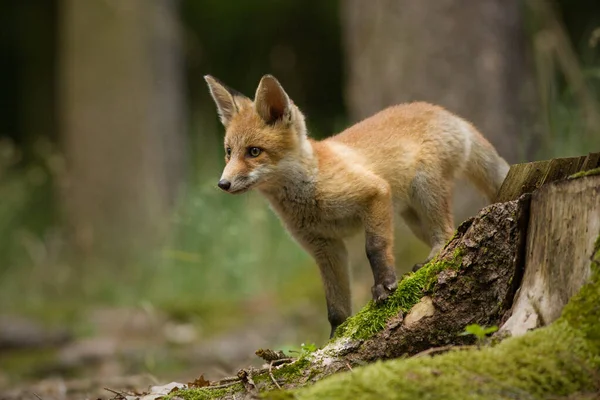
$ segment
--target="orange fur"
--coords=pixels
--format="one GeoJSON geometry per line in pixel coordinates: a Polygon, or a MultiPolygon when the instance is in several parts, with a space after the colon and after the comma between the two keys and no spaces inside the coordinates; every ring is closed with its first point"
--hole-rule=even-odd
{"type": "Polygon", "coordinates": [[[508,164],[500,157],[492,146],[470,123],[440,107],[422,102],[397,105],[386,109],[325,140],[316,141],[308,137],[304,117],[274,77],[265,75],[259,84],[253,101],[209,76],[205,76],[226,131],[224,145],[230,150],[219,186],[225,181],[228,193],[240,193],[255,188],[265,196],[290,233],[317,262],[325,288],[331,332],[351,314],[350,290],[345,239],[364,229],[365,245],[374,278],[372,293],[375,301],[384,301],[397,286],[393,248],[394,215],[401,216],[416,236],[432,248],[426,261],[434,257],[454,232],[451,199],[454,178],[463,173],[492,201],[508,171],[508,164]]]}

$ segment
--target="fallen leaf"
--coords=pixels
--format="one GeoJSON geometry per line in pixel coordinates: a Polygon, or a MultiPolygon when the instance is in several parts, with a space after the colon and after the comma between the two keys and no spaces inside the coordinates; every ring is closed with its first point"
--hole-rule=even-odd
{"type": "Polygon", "coordinates": [[[203,375],[201,375],[201,376],[193,381],[188,383],[188,387],[193,388],[200,388],[205,387],[210,385],[210,383],[209,381],[205,379],[203,375]]]}

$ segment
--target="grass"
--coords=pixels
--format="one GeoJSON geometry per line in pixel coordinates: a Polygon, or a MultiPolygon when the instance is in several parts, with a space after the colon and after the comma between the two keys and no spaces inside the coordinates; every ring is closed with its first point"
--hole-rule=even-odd
{"type": "Polygon", "coordinates": [[[307,268],[314,268],[311,260],[283,230],[279,222],[262,201],[253,194],[235,198],[218,192],[208,180],[193,186],[172,217],[171,226],[173,234],[167,244],[146,263],[133,263],[124,268],[107,265],[69,265],[63,260],[51,257],[49,253],[62,251],[51,248],[54,235],[62,235],[51,228],[33,230],[28,220],[28,207],[43,189],[31,185],[20,175],[14,174],[0,184],[0,195],[7,193],[0,207],[0,242],[10,250],[2,253],[2,266],[0,270],[0,297],[4,313],[9,309],[17,311],[48,306],[47,300],[52,299],[62,304],[61,296],[67,288],[71,292],[65,299],[79,294],[88,301],[121,304],[146,299],[162,304],[175,315],[198,312],[205,313],[210,304],[236,303],[257,295],[268,296],[277,292],[279,287],[296,278],[307,268]],[[72,270],[85,269],[85,274],[78,275],[72,270]]]}

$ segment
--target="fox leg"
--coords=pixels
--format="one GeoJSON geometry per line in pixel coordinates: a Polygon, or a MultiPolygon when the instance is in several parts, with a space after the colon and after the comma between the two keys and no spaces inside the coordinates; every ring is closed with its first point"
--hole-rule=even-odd
{"type": "Polygon", "coordinates": [[[397,287],[397,280],[393,250],[393,211],[394,213],[391,195],[388,185],[381,187],[371,201],[364,219],[365,228],[366,254],[371,267],[374,279],[374,284],[371,290],[374,302],[379,302],[384,301],[397,287]]]}
{"type": "Polygon", "coordinates": [[[412,184],[411,203],[415,218],[407,220],[408,226],[419,224],[421,234],[425,242],[431,246],[431,250],[426,260],[422,263],[414,264],[413,271],[417,270],[436,256],[437,253],[442,249],[446,242],[453,235],[453,218],[451,208],[451,199],[450,188],[444,185],[448,180],[442,179],[435,179],[423,174],[416,176],[412,184]]]}
{"type": "Polygon", "coordinates": [[[328,315],[328,319],[331,326],[330,339],[334,335],[336,328],[344,322],[351,314],[351,296],[349,271],[347,251],[344,242],[338,239],[311,239],[302,241],[306,249],[313,257],[318,265],[325,291],[328,315]]]}

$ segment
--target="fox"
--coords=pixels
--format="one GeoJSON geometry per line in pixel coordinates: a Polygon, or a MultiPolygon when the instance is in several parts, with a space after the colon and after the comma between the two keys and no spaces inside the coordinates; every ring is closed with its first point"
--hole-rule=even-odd
{"type": "Polygon", "coordinates": [[[332,136],[319,140],[309,137],[304,114],[272,74],[261,76],[253,100],[210,75],[204,76],[224,130],[225,166],[216,186],[223,191],[236,196],[254,189],[262,194],[293,238],[316,261],[324,289],[331,339],[342,322],[352,315],[349,266],[346,240],[363,230],[365,237],[365,250],[373,278],[371,293],[375,304],[382,304],[398,287],[394,254],[394,217],[402,218],[413,234],[431,249],[424,262],[413,265],[414,272],[433,259],[453,234],[452,195],[455,177],[464,176],[492,203],[510,167],[492,145],[471,123],[440,106],[418,101],[390,106],[332,136]]]}

